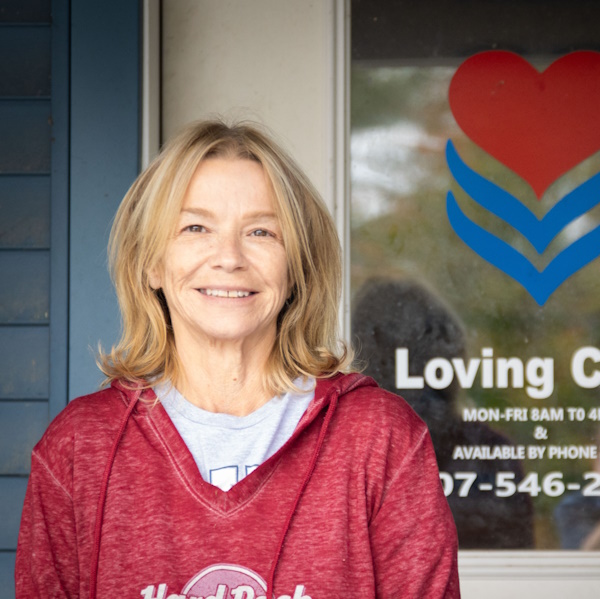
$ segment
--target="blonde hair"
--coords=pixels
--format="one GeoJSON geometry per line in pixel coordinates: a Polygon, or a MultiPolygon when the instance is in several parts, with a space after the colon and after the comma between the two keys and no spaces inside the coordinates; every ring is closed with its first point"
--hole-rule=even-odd
{"type": "Polygon", "coordinates": [[[200,162],[215,157],[249,159],[260,163],[273,189],[277,214],[281,225],[289,275],[293,291],[278,317],[278,333],[267,366],[267,388],[277,393],[294,388],[293,380],[299,376],[329,377],[348,368],[353,354],[338,337],[338,309],[341,286],[341,252],[334,224],[318,193],[292,159],[271,139],[255,126],[241,123],[230,127],[218,120],[191,124],[166,146],[161,153],[137,179],[125,196],[118,210],[112,227],[109,245],[110,268],[121,310],[122,332],[120,341],[107,354],[99,350],[98,365],[107,378],[106,383],[118,379],[131,382],[177,380],[179,367],[168,307],[161,290],[152,290],[148,274],[160,264],[176,224],[189,183],[200,162]]]}

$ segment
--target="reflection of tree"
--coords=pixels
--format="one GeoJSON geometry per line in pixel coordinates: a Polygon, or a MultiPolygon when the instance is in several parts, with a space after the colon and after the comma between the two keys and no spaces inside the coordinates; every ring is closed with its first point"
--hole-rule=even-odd
{"type": "Polygon", "coordinates": [[[447,107],[446,95],[448,82],[455,69],[448,67],[434,67],[426,69],[415,67],[382,67],[378,68],[354,66],[351,76],[352,95],[351,110],[351,120],[353,129],[365,128],[391,124],[402,118],[417,122],[428,131],[439,135],[445,128],[455,126],[444,111],[447,107]]]}
{"type": "MultiPolygon", "coordinates": [[[[546,400],[532,400],[521,390],[497,392],[474,387],[469,399],[474,405],[503,407],[509,405],[528,407],[575,406],[592,407],[598,401],[591,391],[579,389],[571,380],[569,366],[572,352],[582,345],[599,345],[600,315],[597,306],[600,289],[600,260],[594,261],[565,282],[541,309],[517,283],[473,253],[452,231],[445,212],[445,197],[448,190],[453,190],[461,207],[477,223],[514,246],[541,267],[548,262],[548,256],[537,257],[535,251],[510,227],[474,204],[453,182],[446,164],[443,148],[446,140],[451,138],[464,161],[473,169],[517,197],[539,217],[569,191],[600,170],[600,155],[593,156],[557,181],[539,202],[527,183],[466,139],[449,112],[447,92],[453,68],[374,68],[354,66],[352,76],[352,132],[362,136],[361,155],[352,152],[352,161],[368,161],[377,154],[368,165],[390,180],[396,172],[420,170],[421,176],[404,177],[413,185],[405,188],[378,187],[376,175],[367,184],[353,176],[353,205],[371,201],[373,194],[382,194],[384,211],[366,219],[363,212],[353,211],[351,243],[351,284],[354,292],[371,276],[418,275],[420,279],[432,282],[465,323],[470,351],[476,356],[482,346],[493,346],[497,356],[549,356],[555,359],[555,394],[546,400]],[[380,132],[399,123],[412,125],[412,131],[421,131],[422,144],[411,138],[410,147],[396,150],[378,147],[387,140],[380,132]]],[[[549,444],[590,444],[594,436],[594,421],[548,423],[549,444]]],[[[556,500],[541,495],[534,499],[540,522],[537,543],[539,547],[556,547],[556,538],[543,536],[556,500]]],[[[544,462],[543,467],[563,471],[566,479],[577,477],[590,466],[571,461],[544,462]]],[[[504,425],[504,431],[523,444],[532,443],[532,423],[504,425]]],[[[600,223],[600,209],[594,209],[580,226],[589,228],[600,223]]],[[[548,248],[549,257],[565,242],[565,236],[578,234],[576,225],[548,248]]],[[[532,470],[540,469],[540,463],[532,462],[526,466],[532,470]]]]}

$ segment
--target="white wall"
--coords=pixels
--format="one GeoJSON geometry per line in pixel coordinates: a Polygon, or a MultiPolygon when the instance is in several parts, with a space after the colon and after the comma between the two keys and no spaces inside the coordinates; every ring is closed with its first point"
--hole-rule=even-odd
{"type": "Polygon", "coordinates": [[[335,9],[334,0],[164,0],[162,28],[163,51],[162,74],[162,140],[167,139],[186,123],[201,118],[220,116],[230,119],[250,119],[266,124],[296,159],[332,207],[332,152],[334,124],[332,117],[334,63],[332,35],[335,9]]]}

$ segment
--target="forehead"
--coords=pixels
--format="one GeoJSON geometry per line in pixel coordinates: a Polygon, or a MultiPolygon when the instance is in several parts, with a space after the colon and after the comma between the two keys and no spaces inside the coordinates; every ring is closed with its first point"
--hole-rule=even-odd
{"type": "Polygon", "coordinates": [[[183,199],[182,210],[197,207],[220,209],[219,208],[236,206],[241,209],[245,208],[275,211],[276,208],[272,186],[260,162],[248,159],[215,157],[202,160],[193,174],[183,199]]]}

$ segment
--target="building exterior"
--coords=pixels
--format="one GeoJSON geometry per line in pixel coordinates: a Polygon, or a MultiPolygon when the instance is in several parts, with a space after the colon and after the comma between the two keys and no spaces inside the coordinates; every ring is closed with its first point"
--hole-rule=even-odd
{"type": "MultiPolygon", "coordinates": [[[[345,304],[339,317],[348,339],[358,327],[350,318],[368,270],[382,277],[424,273],[424,284],[431,284],[463,322],[470,347],[463,356],[463,368],[492,356],[483,349],[513,350],[525,370],[532,357],[546,358],[553,346],[544,353],[518,352],[523,339],[507,331],[521,327],[507,305],[525,308],[532,332],[548,326],[572,350],[599,344],[593,316],[596,264],[592,260],[540,305],[508,275],[461,247],[446,220],[446,191],[460,193],[450,181],[459,171],[447,165],[444,141],[452,138],[464,163],[526,203],[529,194],[502,171],[461,133],[465,121],[448,108],[447,88],[461,64],[480,51],[511,50],[541,71],[559,57],[583,50],[599,51],[595,2],[505,2],[500,12],[497,2],[397,2],[326,0],[159,0],[90,2],[86,0],[6,1],[0,3],[0,45],[6,58],[0,68],[0,296],[0,510],[0,598],[13,596],[12,574],[20,511],[26,486],[30,451],[50,421],[72,398],[97,388],[101,381],[93,356],[99,342],[108,347],[118,335],[118,311],[106,269],[106,245],[112,216],[132,180],[163,143],[188,121],[211,116],[265,122],[299,161],[320,190],[337,223],[346,258],[345,304]],[[438,229],[427,229],[413,200],[423,190],[443,208],[433,208],[438,229]],[[588,301],[578,312],[591,315],[567,326],[559,309],[576,295],[588,301]],[[502,324],[493,336],[467,318],[474,312],[502,324]],[[454,264],[463,262],[484,281],[479,286],[454,264]],[[478,304],[460,301],[464,289],[477,289],[478,304]],[[398,224],[398,233],[381,228],[381,220],[398,224]],[[436,250],[438,238],[447,236],[454,241],[436,250]],[[478,308],[487,302],[496,306],[491,314],[478,308]],[[412,236],[400,225],[414,222],[412,236]],[[375,269],[369,257],[386,266],[375,269]],[[574,342],[574,330],[586,330],[574,342]],[[426,173],[412,179],[406,173],[426,173]],[[389,245],[377,245],[385,235],[389,245]]],[[[566,551],[553,529],[560,499],[555,492],[557,479],[540,470],[540,491],[512,493],[530,500],[535,511],[527,523],[518,505],[510,517],[515,529],[533,529],[530,544],[506,548],[492,539],[481,547],[466,546],[459,556],[463,597],[596,597],[600,591],[600,554],[593,550],[566,551]]],[[[513,378],[506,405],[522,410],[552,406],[556,419],[562,406],[564,422],[543,428],[556,446],[582,446],[567,409],[585,406],[586,416],[594,405],[593,376],[594,351],[583,356],[577,403],[562,404],[559,393],[567,394],[556,353],[556,389],[544,389],[543,365],[519,387],[513,378]],[[539,399],[525,393],[527,385],[539,393],[539,399]]],[[[491,406],[483,381],[472,384],[472,404],[459,395],[460,406],[474,406],[479,432],[493,428],[491,406]]],[[[598,172],[594,152],[562,191],[550,191],[536,215],[540,221],[556,197],[567,194],[598,172]]],[[[573,475],[583,470],[593,473],[592,457],[574,457],[547,465],[573,475]]],[[[404,379],[398,373],[404,355],[392,347],[398,393],[419,388],[407,363],[404,379]]],[[[448,468],[449,499],[456,515],[469,497],[458,496],[459,483],[470,479],[448,468]]],[[[537,421],[499,427],[499,437],[533,436],[537,421]]],[[[445,390],[441,377],[431,371],[427,386],[445,390]]],[[[589,422],[590,436],[586,448],[599,445],[589,422]]],[[[458,355],[436,353],[449,364],[458,355]]],[[[467,430],[463,411],[456,428],[467,430]]],[[[503,443],[517,451],[520,441],[503,443]]]]}

